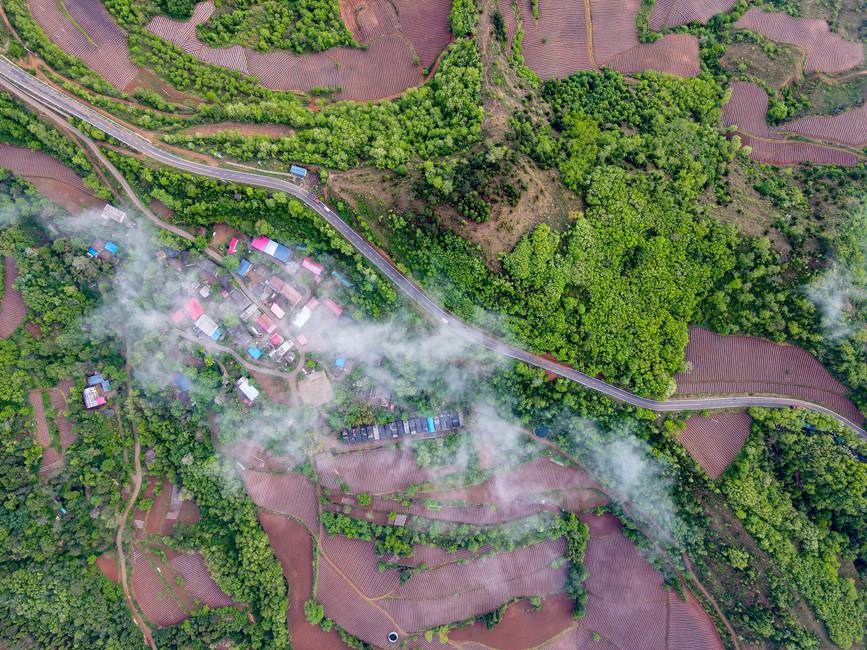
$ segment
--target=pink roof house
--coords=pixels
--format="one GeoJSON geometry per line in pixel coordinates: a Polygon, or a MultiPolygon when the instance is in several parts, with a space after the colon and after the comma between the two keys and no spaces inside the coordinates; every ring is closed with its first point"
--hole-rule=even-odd
{"type": "Polygon", "coordinates": [[[322,264],[315,262],[309,257],[305,257],[301,262],[301,266],[310,272],[317,277],[323,272],[324,268],[322,264]]]}
{"type": "Polygon", "coordinates": [[[227,254],[233,254],[235,253],[237,248],[238,242],[239,241],[237,237],[233,237],[230,241],[227,252],[229,253],[227,254]]]}
{"type": "Polygon", "coordinates": [[[199,302],[196,298],[192,298],[184,304],[182,308],[193,321],[197,320],[204,312],[203,308],[199,302]]]}
{"type": "Polygon", "coordinates": [[[264,236],[260,236],[253,239],[250,244],[253,249],[258,250],[264,252],[270,241],[270,238],[264,236]]]}
{"type": "Polygon", "coordinates": [[[340,316],[344,310],[338,304],[329,298],[325,298],[321,303],[325,306],[337,316],[340,316]]]}

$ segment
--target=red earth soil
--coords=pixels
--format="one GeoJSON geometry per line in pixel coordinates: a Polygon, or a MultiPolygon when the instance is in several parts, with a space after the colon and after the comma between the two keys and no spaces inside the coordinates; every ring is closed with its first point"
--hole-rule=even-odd
{"type": "Polygon", "coordinates": [[[51,440],[49,428],[47,422],[41,389],[34,389],[29,391],[28,396],[29,401],[33,410],[33,414],[36,427],[35,434],[35,440],[44,450],[40,471],[46,470],[61,458],[59,452],[51,446],[51,440]]]}
{"type": "Polygon", "coordinates": [[[271,401],[282,404],[289,404],[291,400],[291,390],[286,379],[252,371],[249,371],[257,385],[262,388],[271,401]]]}
{"type": "Polygon", "coordinates": [[[840,72],[855,67],[863,61],[863,44],[847,41],[830,31],[826,21],[817,19],[796,19],[783,12],[766,12],[754,7],[745,13],[735,24],[736,28],[747,29],[774,41],[792,44],[801,48],[806,54],[805,70],[808,72],[817,71],[832,73],[840,72]]]}
{"type": "Polygon", "coordinates": [[[133,595],[146,617],[159,626],[173,625],[185,619],[192,610],[201,606],[220,607],[231,605],[233,601],[216,584],[210,574],[203,558],[198,552],[184,553],[170,549],[164,549],[169,563],[165,563],[149,551],[144,551],[136,545],[132,552],[132,575],[131,584],[133,595]],[[184,586],[178,586],[176,576],[182,576],[184,586]]]}
{"type": "Polygon", "coordinates": [[[4,287],[0,309],[0,338],[6,339],[16,330],[23,320],[27,311],[27,307],[20,292],[12,286],[18,275],[18,271],[12,256],[5,256],[4,261],[4,287]]]}
{"type": "Polygon", "coordinates": [[[676,375],[677,395],[721,394],[742,393],[777,394],[816,402],[860,424],[864,421],[863,416],[851,401],[846,398],[846,388],[831,376],[813,356],[798,347],[774,343],[760,338],[744,336],[722,336],[698,327],[691,327],[685,360],[692,366],[690,370],[676,375]]]}
{"type": "Polygon", "coordinates": [[[119,579],[119,571],[116,556],[111,552],[107,552],[97,557],[96,564],[100,571],[109,579],[114,583],[118,583],[119,579]]]}
{"type": "Polygon", "coordinates": [[[118,89],[124,90],[139,73],[139,69],[131,63],[128,54],[126,33],[114,22],[99,0],[66,0],[62,3],[58,0],[28,0],[31,14],[55,45],[69,54],[79,58],[118,89]],[[65,16],[61,7],[65,7],[74,22],[65,16]]]}
{"type": "Polygon", "coordinates": [[[69,379],[64,379],[55,387],[51,389],[49,393],[51,405],[55,412],[55,420],[60,435],[62,451],[65,451],[77,439],[77,435],[72,428],[72,424],[68,417],[63,414],[67,407],[67,399],[74,384],[73,380],[69,379]]]}
{"type": "Polygon", "coordinates": [[[147,27],[149,31],[171,42],[183,50],[201,60],[257,77],[263,85],[276,90],[310,91],[313,87],[329,87],[342,89],[335,96],[340,99],[369,100],[391,97],[423,81],[422,68],[430,66],[450,40],[447,20],[450,8],[449,0],[436,0],[424,3],[399,0],[394,6],[386,0],[347,3],[342,9],[343,16],[351,19],[348,26],[368,49],[339,47],[322,52],[297,55],[284,51],[262,53],[243,47],[215,48],[203,44],[196,35],[195,27],[208,21],[214,10],[214,4],[209,1],[197,5],[190,20],[182,23],[163,16],[155,16],[147,27]],[[399,20],[390,18],[396,7],[399,20]]]}
{"type": "Polygon", "coordinates": [[[167,583],[171,580],[167,567],[156,558],[150,555],[145,556],[138,547],[134,545],[132,553],[132,568],[131,587],[133,596],[146,617],[155,624],[161,626],[174,625],[185,619],[187,615],[185,608],[175,599],[172,587],[167,583]],[[160,571],[155,570],[159,567],[160,571]]]}
{"type": "MultiPolygon", "coordinates": [[[[784,140],[780,133],[769,128],[766,123],[766,118],[769,100],[764,90],[756,84],[734,80],[730,99],[723,107],[723,123],[727,126],[736,126],[743,145],[751,147],[750,158],[762,162],[779,165],[791,165],[809,162],[816,164],[832,164],[842,166],[854,166],[859,160],[854,153],[829,146],[811,143],[784,140]]],[[[813,118],[821,120],[834,118],[813,118]]]]}
{"type": "Polygon", "coordinates": [[[345,575],[366,597],[378,598],[393,592],[399,585],[400,572],[395,569],[386,569],[380,573],[378,569],[378,558],[374,551],[374,542],[344,537],[339,535],[331,536],[326,534],[321,537],[320,543],[322,552],[338,564],[345,575]]]}
{"type": "Polygon", "coordinates": [[[533,612],[527,600],[521,600],[509,606],[500,623],[489,629],[482,623],[475,623],[465,628],[449,632],[449,640],[461,642],[475,642],[491,648],[502,650],[522,650],[540,645],[564,631],[573,624],[572,614],[573,602],[562,593],[543,599],[541,611],[533,612]]]}
{"type": "Polygon", "coordinates": [[[683,77],[690,77],[698,75],[701,71],[698,55],[698,39],[692,34],[668,34],[651,44],[640,44],[633,48],[613,56],[607,63],[608,67],[623,74],[633,74],[649,70],[653,70],[683,77]]]}
{"type": "MultiPolygon", "coordinates": [[[[618,648],[685,650],[700,648],[709,650],[723,647],[709,616],[697,605],[691,596],[689,603],[673,604],[672,597],[679,598],[664,588],[662,575],[649,565],[635,545],[623,535],[619,522],[612,515],[606,514],[600,517],[592,515],[582,517],[590,527],[591,536],[587,546],[585,563],[589,575],[584,584],[589,594],[586,616],[579,622],[580,627],[596,632],[608,643],[618,648]],[[691,645],[696,640],[699,645],[691,645]]],[[[588,644],[578,647],[598,647],[588,644]]]]}
{"type": "Polygon", "coordinates": [[[425,482],[459,468],[446,468],[438,470],[428,470],[417,467],[413,451],[407,448],[380,447],[372,449],[332,454],[324,453],[315,457],[314,465],[323,485],[331,489],[340,489],[341,480],[348,484],[352,493],[367,492],[374,494],[385,494],[402,490],[411,485],[425,482]]]}
{"type": "Polygon", "coordinates": [[[153,503],[151,507],[148,511],[145,520],[145,530],[147,534],[167,535],[171,535],[172,527],[174,522],[166,519],[166,515],[169,509],[169,504],[172,488],[172,484],[168,481],[163,481],[161,489],[158,495],[153,498],[153,503]]]}
{"type": "Polygon", "coordinates": [[[580,70],[588,70],[592,68],[587,45],[586,14],[583,0],[561,0],[547,3],[543,1],[539,3],[539,21],[532,16],[530,0],[521,0],[518,4],[520,8],[522,24],[525,34],[522,46],[522,52],[527,66],[543,79],[547,79],[566,76],[580,70]]]}
{"type": "Polygon", "coordinates": [[[275,554],[280,562],[289,588],[288,625],[294,648],[315,648],[319,650],[341,650],[347,647],[334,631],[326,633],[318,626],[313,626],[308,623],[303,613],[303,603],[311,597],[313,584],[312,557],[313,549],[311,537],[304,527],[295,521],[266,512],[259,512],[259,519],[268,537],[275,554]]]}
{"type": "Polygon", "coordinates": [[[258,506],[296,518],[306,525],[309,530],[314,531],[318,530],[318,500],[313,486],[306,477],[298,473],[278,474],[245,470],[242,474],[248,494],[258,506]]]}
{"type": "Polygon", "coordinates": [[[679,440],[711,478],[717,478],[722,474],[737,454],[749,434],[752,420],[749,415],[743,412],[720,412],[710,416],[692,415],[687,419],[685,429],[679,434],[679,440]]]}
{"type": "Polygon", "coordinates": [[[717,14],[729,11],[735,5],[735,0],[658,0],[654,3],[649,22],[651,29],[658,31],[664,28],[671,28],[692,22],[707,23],[710,18],[717,14]]]}
{"type": "Polygon", "coordinates": [[[731,83],[731,94],[727,103],[722,106],[723,122],[725,126],[736,126],[740,131],[764,138],[781,138],[781,136],[770,129],[766,122],[769,100],[767,93],[757,84],[736,80],[731,83]]]}
{"type": "Polygon", "coordinates": [[[225,607],[233,603],[232,599],[222,591],[213,579],[201,554],[196,552],[193,553],[181,553],[170,560],[171,567],[184,579],[184,589],[199,602],[212,608],[225,607]]]}
{"type": "Polygon", "coordinates": [[[743,146],[751,146],[750,158],[759,162],[781,166],[797,165],[807,162],[818,164],[852,167],[858,164],[858,157],[851,152],[817,144],[793,141],[770,141],[757,139],[745,134],[740,134],[743,146]]]}
{"type": "Polygon", "coordinates": [[[71,212],[75,213],[87,207],[102,207],[104,203],[96,199],[80,177],[72,170],[44,152],[0,143],[0,166],[25,179],[32,183],[40,193],[71,212]]]}
{"type": "Polygon", "coordinates": [[[807,117],[783,124],[779,127],[781,131],[798,134],[806,137],[843,144],[854,147],[859,147],[867,145],[867,102],[858,108],[831,116],[825,116],[807,117]]]}

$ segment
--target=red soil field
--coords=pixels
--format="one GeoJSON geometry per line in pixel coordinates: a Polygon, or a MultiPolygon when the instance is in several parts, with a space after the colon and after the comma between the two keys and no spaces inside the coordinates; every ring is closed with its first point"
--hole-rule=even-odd
{"type": "Polygon", "coordinates": [[[28,0],[31,14],[55,45],[66,52],[80,59],[118,89],[124,90],[139,73],[139,68],[132,64],[128,55],[126,34],[112,19],[99,0],[64,0],[63,4],[74,22],[70,21],[63,13],[59,0],[28,0]]]}
{"type": "Polygon", "coordinates": [[[500,623],[488,630],[483,623],[475,623],[465,628],[449,632],[449,640],[461,642],[475,642],[487,647],[502,650],[522,650],[540,645],[564,631],[573,624],[572,614],[573,602],[562,593],[544,599],[541,611],[533,612],[526,600],[521,600],[509,606],[500,623]]]}
{"type": "Polygon", "coordinates": [[[394,591],[399,585],[400,572],[394,569],[378,570],[378,558],[374,551],[374,542],[344,537],[339,535],[331,536],[324,534],[320,540],[321,549],[327,556],[340,565],[341,570],[345,575],[365,596],[373,598],[381,597],[394,591]]]}
{"type": "Polygon", "coordinates": [[[858,164],[858,157],[853,153],[843,150],[817,144],[792,141],[770,141],[755,139],[746,134],[741,134],[742,144],[751,147],[750,159],[769,164],[785,166],[807,163],[852,167],[858,164]]]}
{"type": "MultiPolygon", "coordinates": [[[[767,127],[766,118],[769,100],[764,90],[756,84],[734,80],[730,99],[723,107],[723,125],[737,127],[743,145],[751,147],[750,158],[762,162],[778,165],[791,165],[809,162],[816,164],[830,164],[842,166],[854,166],[859,160],[854,153],[829,146],[811,143],[784,140],[782,134],[767,127]]],[[[844,123],[850,123],[855,134],[860,126],[855,119],[840,116],[844,123]]],[[[815,120],[832,120],[835,118],[811,118],[815,120]]],[[[832,124],[821,127],[825,133],[832,124]]],[[[805,127],[810,130],[810,123],[805,127]]]]}
{"type": "Polygon", "coordinates": [[[807,117],[783,124],[779,127],[781,131],[798,134],[806,137],[858,147],[867,145],[867,103],[855,109],[830,116],[807,117]]]}
{"type": "Polygon", "coordinates": [[[193,553],[181,553],[170,560],[170,565],[178,574],[182,576],[185,582],[183,589],[203,604],[213,608],[226,607],[233,603],[232,599],[222,591],[213,579],[201,554],[197,552],[193,553]]]}
{"type": "Polygon", "coordinates": [[[153,556],[145,556],[138,547],[134,545],[132,553],[132,568],[131,587],[133,596],[146,617],[155,624],[161,626],[174,625],[185,619],[187,615],[185,610],[174,596],[174,591],[167,583],[171,578],[163,565],[153,556]],[[161,569],[160,573],[156,569],[157,565],[161,569]]]}
{"type": "Polygon", "coordinates": [[[449,468],[435,471],[422,469],[417,466],[413,452],[409,449],[386,447],[371,449],[331,454],[326,452],[315,457],[314,464],[323,486],[332,489],[340,489],[340,480],[346,482],[350,487],[350,493],[367,492],[373,494],[386,494],[402,490],[411,485],[428,481],[458,468],[449,468]]]}
{"type": "Polygon", "coordinates": [[[198,5],[189,21],[181,22],[162,16],[155,16],[147,27],[149,31],[169,41],[199,59],[257,77],[263,85],[276,90],[308,91],[315,87],[337,87],[343,89],[336,95],[338,99],[371,100],[393,96],[423,81],[422,68],[430,66],[450,40],[447,20],[450,8],[449,0],[437,0],[422,3],[401,0],[394,6],[386,0],[354,1],[342,3],[341,12],[350,29],[367,49],[349,48],[333,48],[325,52],[297,55],[284,51],[261,53],[243,47],[215,48],[204,45],[197,37],[194,27],[207,21],[213,13],[215,5],[209,0],[198,5]]]}
{"type": "Polygon", "coordinates": [[[521,0],[518,4],[520,8],[523,29],[525,34],[522,46],[522,52],[527,66],[543,79],[567,76],[577,71],[592,69],[587,45],[586,14],[583,0],[561,0],[557,2],[539,2],[539,21],[532,16],[530,0],[521,0]]]}
{"type": "Polygon", "coordinates": [[[594,59],[598,66],[607,65],[615,55],[635,47],[639,45],[635,21],[640,5],[640,0],[589,0],[593,32],[592,44],[594,59]]]}
{"type": "Polygon", "coordinates": [[[294,648],[315,648],[319,650],[341,650],[346,647],[334,631],[326,633],[320,627],[310,625],[304,616],[303,603],[311,597],[313,584],[312,559],[313,547],[310,535],[298,522],[266,512],[259,512],[259,519],[280,562],[289,588],[288,625],[294,648]]]}
{"type": "Polygon", "coordinates": [[[692,22],[707,23],[714,15],[728,11],[735,5],[735,0],[657,0],[654,4],[649,21],[650,28],[657,32],[664,28],[671,28],[692,22]]]}
{"type": "Polygon", "coordinates": [[[148,534],[165,535],[171,535],[174,522],[166,519],[166,515],[169,509],[169,504],[172,488],[172,484],[168,481],[163,481],[161,489],[158,495],[153,498],[153,504],[147,513],[145,521],[145,530],[148,534]]]}
{"type": "Polygon", "coordinates": [[[347,580],[329,562],[320,560],[318,570],[318,578],[317,599],[324,607],[326,614],[350,633],[380,647],[385,645],[388,632],[397,631],[398,626],[392,617],[383,610],[378,604],[361,597],[347,580]]]}
{"type": "Polygon", "coordinates": [[[87,207],[102,207],[104,203],[96,199],[80,177],[72,170],[44,152],[0,143],[0,166],[25,179],[32,183],[40,193],[69,211],[75,213],[87,207]]]}
{"type": "MultiPolygon", "coordinates": [[[[710,650],[723,647],[708,615],[690,597],[690,603],[677,604],[675,620],[670,622],[671,593],[664,589],[662,575],[650,566],[632,542],[623,536],[619,522],[612,516],[608,514],[599,517],[591,515],[582,517],[590,527],[591,535],[588,545],[585,563],[589,574],[585,584],[589,593],[586,616],[579,622],[579,627],[599,633],[604,641],[619,648],[688,650],[699,648],[710,650]],[[688,645],[692,640],[700,640],[700,645],[688,645]]],[[[593,644],[583,644],[576,647],[599,647],[593,644]]],[[[564,646],[551,644],[551,648],[564,646]]]]}
{"type": "Polygon", "coordinates": [[[750,431],[752,421],[749,415],[743,412],[723,412],[708,416],[692,415],[686,421],[686,426],[679,436],[680,441],[711,478],[718,478],[725,470],[740,450],[750,431]]]}
{"type": "Polygon", "coordinates": [[[246,470],[241,473],[248,493],[256,505],[299,519],[311,531],[318,531],[318,500],[313,486],[306,477],[298,473],[278,474],[246,470]]]}
{"type": "Polygon", "coordinates": [[[683,77],[690,77],[698,75],[701,71],[698,55],[698,40],[693,34],[667,34],[652,44],[640,44],[628,50],[615,55],[607,62],[607,66],[616,71],[626,74],[633,74],[649,70],[661,72],[683,77]]]}
{"type": "Polygon", "coordinates": [[[77,435],[73,430],[71,421],[63,413],[67,407],[67,399],[74,383],[71,379],[64,379],[55,387],[51,389],[49,393],[51,405],[55,412],[55,420],[60,435],[62,451],[65,451],[77,439],[77,435]]]}
{"type": "Polygon", "coordinates": [[[798,347],[779,344],[754,337],[742,336],[722,336],[698,327],[691,327],[685,360],[692,366],[690,370],[676,375],[677,395],[744,393],[777,394],[816,402],[860,424],[865,420],[853,403],[846,398],[846,388],[830,375],[813,356],[798,347]]]}
{"type": "Polygon", "coordinates": [[[809,72],[818,71],[829,73],[840,72],[854,67],[862,62],[864,54],[862,43],[850,42],[831,32],[826,21],[817,19],[796,19],[783,12],[766,12],[754,7],[749,10],[735,23],[735,27],[752,31],[774,41],[792,44],[801,48],[806,54],[805,70],[809,72]]]}
{"type": "Polygon", "coordinates": [[[758,137],[771,138],[781,138],[781,136],[769,129],[766,122],[769,100],[767,93],[758,84],[736,80],[731,83],[732,92],[728,102],[722,106],[723,122],[725,126],[736,126],[738,130],[758,137]]]}
{"type": "Polygon", "coordinates": [[[0,306],[0,338],[6,339],[16,330],[23,320],[27,311],[27,307],[20,292],[12,286],[18,275],[18,271],[12,256],[5,256],[4,261],[4,287],[2,299],[0,306]]]}
{"type": "Polygon", "coordinates": [[[40,472],[49,471],[54,464],[62,458],[59,452],[51,446],[51,439],[47,421],[41,389],[34,389],[29,391],[28,396],[29,401],[33,410],[33,414],[36,427],[35,434],[35,441],[42,447],[44,451],[41,463],[40,472]]]}
{"type": "Polygon", "coordinates": [[[117,563],[117,559],[113,552],[107,552],[97,557],[96,561],[96,565],[103,574],[114,583],[118,583],[119,579],[119,571],[117,563]]]}
{"type": "Polygon", "coordinates": [[[249,371],[256,385],[262,389],[271,401],[281,404],[289,404],[291,400],[291,390],[286,379],[252,371],[249,371]]]}

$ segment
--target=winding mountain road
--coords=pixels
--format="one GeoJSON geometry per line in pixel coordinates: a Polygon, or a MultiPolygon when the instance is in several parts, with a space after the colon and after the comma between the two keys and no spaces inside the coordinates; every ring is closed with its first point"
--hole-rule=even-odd
{"type": "Polygon", "coordinates": [[[459,335],[498,354],[532,365],[573,381],[616,400],[656,412],[694,411],[756,407],[802,408],[824,413],[867,438],[867,432],[857,423],[821,405],[789,397],[757,395],[656,400],[640,396],[574,369],[502,341],[460,320],[426,295],[423,290],[404,274],[388,259],[314,195],[293,183],[260,173],[233,170],[192,161],[167,151],[105,115],[66,95],[29,74],[4,57],[0,56],[0,82],[10,85],[36,102],[57,113],[78,118],[153,160],[182,171],[228,182],[256,186],[286,193],[298,199],[326,221],[402,292],[429,315],[459,335]]]}

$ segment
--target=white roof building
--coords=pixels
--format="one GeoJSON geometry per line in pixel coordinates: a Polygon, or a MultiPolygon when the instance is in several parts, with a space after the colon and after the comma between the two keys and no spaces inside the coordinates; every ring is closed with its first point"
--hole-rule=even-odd
{"type": "Polygon", "coordinates": [[[109,204],[106,204],[102,212],[102,218],[106,220],[112,220],[118,223],[123,223],[127,215],[121,210],[109,204]]]}
{"type": "Polygon", "coordinates": [[[282,359],[285,355],[291,348],[293,346],[293,342],[287,339],[278,347],[273,349],[269,354],[269,357],[273,359],[282,359]]]}
{"type": "Polygon", "coordinates": [[[236,385],[238,389],[247,400],[251,403],[259,396],[259,391],[252,385],[247,377],[242,377],[237,381],[236,385]]]}
{"type": "Polygon", "coordinates": [[[213,338],[215,333],[217,332],[219,328],[216,322],[207,314],[202,314],[195,322],[195,326],[207,336],[213,338]]]}
{"type": "Polygon", "coordinates": [[[282,319],[285,315],[285,311],[281,307],[275,303],[270,304],[270,310],[278,319],[282,319]]]}
{"type": "Polygon", "coordinates": [[[292,323],[294,327],[300,329],[308,322],[312,315],[312,311],[309,307],[305,305],[294,317],[292,323]]]}

